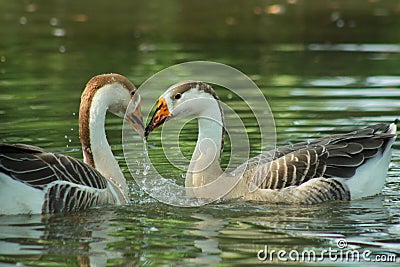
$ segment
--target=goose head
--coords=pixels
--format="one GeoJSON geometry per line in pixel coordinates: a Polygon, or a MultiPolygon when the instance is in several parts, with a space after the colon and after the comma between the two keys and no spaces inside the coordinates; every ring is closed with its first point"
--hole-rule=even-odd
{"type": "Polygon", "coordinates": [[[144,136],[144,127],[141,112],[141,98],[137,91],[136,87],[124,76],[112,73],[110,74],[104,74],[93,77],[87,84],[81,98],[81,104],[79,116],[79,122],[89,122],[90,110],[105,109],[118,116],[125,118],[141,136],[144,136]]]}
{"type": "Polygon", "coordinates": [[[145,130],[145,137],[147,138],[150,133],[167,121],[173,118],[177,118],[195,116],[195,117],[208,116],[207,112],[213,105],[217,107],[219,113],[220,111],[220,107],[218,101],[219,99],[214,90],[207,83],[196,81],[184,81],[186,82],[179,83],[172,86],[164,92],[158,100],[156,109],[150,121],[145,130]]]}

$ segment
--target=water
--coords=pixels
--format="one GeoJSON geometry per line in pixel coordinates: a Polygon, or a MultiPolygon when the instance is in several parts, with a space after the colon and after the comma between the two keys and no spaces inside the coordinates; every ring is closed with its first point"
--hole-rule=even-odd
{"type": "MultiPolygon", "coordinates": [[[[77,124],[77,118],[80,94],[86,81],[93,75],[110,71],[124,74],[138,86],[154,73],[176,63],[195,60],[211,60],[234,66],[251,77],[267,97],[274,113],[278,136],[278,144],[300,141],[323,135],[343,132],[377,122],[388,122],[400,116],[400,34],[399,1],[331,1],[327,2],[281,1],[250,1],[233,3],[229,1],[173,1],[164,3],[136,1],[118,4],[107,1],[88,1],[71,4],[58,1],[1,1],[0,7],[2,11],[0,33],[0,142],[35,144],[49,150],[81,158],[77,124]],[[224,6],[222,10],[213,5],[224,6]]],[[[210,265],[228,266],[232,265],[285,264],[277,259],[260,262],[256,254],[267,246],[269,253],[273,250],[315,250],[319,256],[324,249],[338,249],[337,242],[342,239],[347,240],[347,250],[371,251],[372,255],[400,256],[400,208],[399,204],[400,142],[395,141],[392,161],[382,195],[359,201],[303,206],[273,205],[258,203],[224,202],[197,208],[178,208],[159,203],[137,188],[124,163],[121,141],[121,120],[109,115],[107,124],[109,141],[131,186],[132,204],[121,207],[103,207],[77,213],[46,216],[0,216],[0,266],[61,266],[210,265]]],[[[304,265],[345,265],[347,261],[333,260],[326,256],[321,262],[306,261],[304,265]]],[[[187,126],[182,139],[195,135],[195,124],[187,126]]],[[[235,104],[235,100],[222,92],[221,100],[235,104]]],[[[175,169],[166,167],[166,172],[172,176],[181,176],[175,169]]],[[[155,160],[163,157],[157,152],[153,152],[155,160]]],[[[256,125],[249,125],[249,133],[253,133],[256,125]]],[[[185,148],[184,155],[190,155],[191,148],[185,148]]],[[[256,155],[258,147],[254,145],[251,152],[256,155]]],[[[193,138],[183,144],[193,145],[193,138]]],[[[364,266],[369,263],[350,262],[364,266]]]]}

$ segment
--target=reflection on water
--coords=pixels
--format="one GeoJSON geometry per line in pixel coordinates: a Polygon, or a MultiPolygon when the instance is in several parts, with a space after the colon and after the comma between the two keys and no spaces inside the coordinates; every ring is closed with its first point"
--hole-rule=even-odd
{"type": "MultiPolygon", "coordinates": [[[[159,70],[179,62],[195,60],[210,60],[232,65],[250,76],[267,97],[275,117],[279,144],[301,141],[323,135],[347,131],[373,123],[391,121],[400,115],[400,57],[399,40],[400,8],[398,1],[369,1],[360,5],[359,1],[246,1],[233,3],[227,0],[216,1],[221,8],[215,8],[215,2],[174,0],[162,2],[128,1],[117,5],[108,1],[82,1],[73,5],[46,0],[42,1],[2,1],[0,61],[0,142],[27,143],[82,159],[78,137],[77,116],[80,94],[86,81],[93,75],[112,71],[126,75],[137,85],[159,70]]],[[[134,184],[122,156],[121,119],[109,115],[107,125],[110,143],[130,184],[132,204],[124,207],[103,207],[79,213],[48,216],[0,216],[0,265],[42,266],[231,265],[258,265],[257,252],[267,246],[272,250],[313,249],[319,256],[325,248],[337,248],[337,241],[345,237],[349,249],[371,250],[373,254],[400,255],[400,143],[396,140],[386,185],[381,196],[352,202],[328,203],[312,206],[271,205],[263,203],[220,202],[197,208],[180,208],[164,205],[149,197],[134,184]]],[[[239,114],[247,124],[250,139],[257,139],[256,125],[231,95],[221,92],[221,100],[238,108],[239,114]]],[[[184,146],[183,154],[190,156],[197,132],[195,123],[184,128],[180,141],[184,146]]],[[[167,166],[158,152],[153,155],[170,177],[180,177],[181,173],[167,166]]],[[[333,262],[325,256],[324,261],[305,265],[345,265],[347,262],[333,262]]],[[[143,98],[155,97],[151,91],[141,92],[143,98]]],[[[259,153],[259,147],[252,143],[252,154],[259,153]]],[[[151,147],[159,148],[155,136],[151,147]]],[[[366,263],[351,262],[352,266],[366,263]]]]}
{"type": "MultiPolygon", "coordinates": [[[[20,262],[31,265],[35,265],[39,262],[48,266],[52,265],[55,261],[66,262],[70,261],[76,263],[81,266],[87,266],[88,262],[94,266],[105,266],[109,259],[123,259],[123,254],[117,251],[113,251],[107,250],[108,245],[119,240],[108,233],[116,231],[120,228],[112,224],[112,219],[115,218],[115,211],[109,210],[98,212],[92,211],[92,216],[86,216],[83,214],[76,216],[38,216],[6,216],[0,217],[1,239],[0,246],[0,250],[4,256],[3,262],[12,261],[13,257],[20,255],[20,262]],[[97,215],[102,215],[100,219],[97,215]]],[[[128,262],[134,262],[132,258],[128,262]]],[[[121,260],[124,262],[129,260],[121,260]]]]}
{"type": "Polygon", "coordinates": [[[17,260],[26,264],[50,263],[56,261],[82,265],[90,263],[94,266],[104,266],[105,264],[131,266],[139,264],[167,263],[175,259],[183,265],[192,264],[202,264],[235,263],[242,266],[257,263],[257,252],[266,245],[271,250],[314,249],[319,257],[322,251],[329,248],[337,249],[336,240],[346,238],[348,250],[371,250],[373,255],[385,253],[400,255],[400,248],[398,244],[398,219],[399,209],[395,210],[385,205],[384,197],[376,197],[365,200],[348,203],[328,203],[312,206],[283,206],[249,203],[220,203],[193,209],[179,209],[154,202],[146,202],[146,207],[139,203],[114,210],[110,207],[65,216],[59,215],[43,218],[39,216],[29,216],[1,217],[1,247],[4,262],[17,260]]]}

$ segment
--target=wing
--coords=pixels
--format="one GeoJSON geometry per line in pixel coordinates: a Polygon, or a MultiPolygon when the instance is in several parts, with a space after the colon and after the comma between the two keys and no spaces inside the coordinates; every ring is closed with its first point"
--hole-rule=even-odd
{"type": "Polygon", "coordinates": [[[335,177],[340,178],[350,178],[355,174],[357,169],[364,164],[370,159],[385,151],[390,140],[394,138],[396,134],[388,133],[389,128],[389,124],[379,124],[346,134],[332,135],[328,137],[315,140],[311,142],[304,142],[279,148],[252,159],[253,168],[249,168],[246,174],[250,183],[264,189],[279,189],[291,186],[299,185],[312,179],[320,177],[329,178],[335,177]],[[259,162],[259,167],[255,169],[255,162],[259,162]]]}
{"type": "Polygon", "coordinates": [[[92,167],[74,158],[60,154],[51,153],[47,152],[40,148],[26,145],[18,145],[0,144],[0,171],[15,180],[29,186],[45,192],[45,197],[42,210],[45,212],[55,212],[77,210],[83,209],[92,206],[111,202],[108,196],[107,181],[99,172],[92,167]]]}

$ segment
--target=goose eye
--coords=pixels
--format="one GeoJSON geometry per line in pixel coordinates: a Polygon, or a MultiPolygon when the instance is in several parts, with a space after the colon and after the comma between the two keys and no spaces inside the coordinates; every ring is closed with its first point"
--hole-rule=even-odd
{"type": "Polygon", "coordinates": [[[176,98],[176,100],[181,98],[181,93],[177,93],[174,98],[175,100],[176,98]]]}
{"type": "Polygon", "coordinates": [[[130,92],[131,97],[133,97],[135,95],[136,91],[134,90],[130,92]]]}

